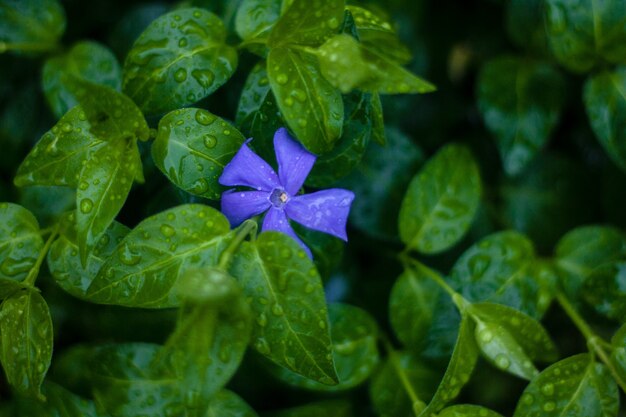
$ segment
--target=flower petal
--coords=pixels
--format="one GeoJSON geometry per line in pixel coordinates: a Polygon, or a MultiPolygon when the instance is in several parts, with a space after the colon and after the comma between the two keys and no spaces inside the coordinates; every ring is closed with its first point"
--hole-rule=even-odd
{"type": "Polygon", "coordinates": [[[230,190],[222,193],[221,204],[221,211],[228,219],[232,227],[236,227],[245,220],[266,211],[271,205],[269,198],[269,193],[265,191],[240,191],[230,190]]]}
{"type": "Polygon", "coordinates": [[[313,258],[310,250],[295,233],[289,222],[284,210],[274,207],[272,207],[265,216],[262,227],[262,231],[278,231],[286,234],[295,240],[302,248],[311,260],[313,258]]]}
{"type": "Polygon", "coordinates": [[[280,180],[285,190],[291,195],[295,195],[302,186],[306,178],[310,172],[316,160],[316,156],[308,151],[299,143],[291,137],[285,128],[279,128],[274,135],[274,146],[278,164],[278,172],[280,180]]]}
{"type": "Polygon", "coordinates": [[[247,139],[229,163],[225,166],[222,174],[219,179],[219,183],[226,186],[247,186],[258,190],[269,191],[281,186],[278,177],[270,165],[252,151],[247,145],[251,139],[247,139]]]}
{"type": "Polygon", "coordinates": [[[287,216],[291,219],[311,229],[316,230],[333,235],[347,241],[346,224],[354,194],[350,191],[342,189],[330,189],[308,194],[295,196],[286,204],[285,209],[287,216]]]}

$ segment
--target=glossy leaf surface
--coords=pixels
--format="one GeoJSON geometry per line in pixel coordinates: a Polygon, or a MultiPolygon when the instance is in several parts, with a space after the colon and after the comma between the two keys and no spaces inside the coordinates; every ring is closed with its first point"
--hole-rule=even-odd
{"type": "Polygon", "coordinates": [[[40,234],[39,225],[33,214],[24,208],[16,204],[10,203],[0,203],[0,279],[5,280],[22,281],[34,265],[44,244],[43,240],[40,234]]]}

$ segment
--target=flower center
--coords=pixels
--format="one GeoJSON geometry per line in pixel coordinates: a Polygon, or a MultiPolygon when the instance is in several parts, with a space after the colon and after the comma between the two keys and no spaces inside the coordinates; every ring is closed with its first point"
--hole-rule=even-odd
{"type": "Polygon", "coordinates": [[[269,199],[272,204],[276,207],[279,208],[285,205],[289,199],[289,197],[285,190],[284,190],[280,188],[275,188],[270,195],[269,199]]]}

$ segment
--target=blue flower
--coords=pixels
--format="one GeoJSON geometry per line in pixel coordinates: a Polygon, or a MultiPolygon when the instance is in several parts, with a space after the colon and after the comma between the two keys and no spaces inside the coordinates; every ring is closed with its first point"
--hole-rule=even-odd
{"type": "Polygon", "coordinates": [[[285,128],[279,128],[274,135],[274,145],[278,167],[278,174],[262,159],[249,148],[248,143],[253,139],[248,139],[229,163],[225,167],[219,181],[221,185],[249,187],[254,190],[240,191],[232,189],[222,193],[221,208],[233,227],[237,226],[247,219],[266,212],[262,226],[262,231],[272,230],[285,233],[298,242],[312,259],[311,250],[297,237],[288,220],[293,220],[308,228],[330,234],[347,241],[346,222],[354,196],[353,192],[342,189],[329,189],[307,194],[297,194],[316,161],[316,156],[308,151],[291,137],[285,128]]]}

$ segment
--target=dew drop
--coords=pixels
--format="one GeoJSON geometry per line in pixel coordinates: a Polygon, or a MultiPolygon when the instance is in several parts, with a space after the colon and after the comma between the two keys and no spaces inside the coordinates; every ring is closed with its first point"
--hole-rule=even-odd
{"type": "Polygon", "coordinates": [[[211,149],[215,147],[217,143],[217,138],[214,136],[209,134],[205,134],[203,137],[203,141],[206,148],[211,149]]]}
{"type": "Polygon", "coordinates": [[[187,78],[187,73],[186,69],[182,68],[179,68],[179,69],[175,71],[174,76],[175,81],[179,82],[180,83],[184,82],[187,78]]]}
{"type": "Polygon", "coordinates": [[[271,351],[269,346],[267,342],[264,338],[260,338],[255,342],[254,346],[258,352],[264,355],[268,355],[271,351]]]}
{"type": "Polygon", "coordinates": [[[543,406],[543,410],[547,412],[549,412],[555,410],[556,406],[556,405],[554,402],[550,401],[548,402],[546,402],[543,406]]]}
{"type": "Polygon", "coordinates": [[[209,70],[194,69],[191,74],[193,78],[197,81],[200,86],[204,88],[208,88],[212,86],[214,82],[215,76],[213,72],[209,70]]]}
{"type": "Polygon", "coordinates": [[[495,361],[496,366],[502,369],[506,369],[510,366],[510,362],[509,358],[502,354],[500,354],[496,356],[495,361]]]}
{"type": "Polygon", "coordinates": [[[276,80],[279,84],[283,85],[287,83],[288,81],[288,76],[285,74],[281,73],[276,76],[276,80]]]}
{"type": "Polygon", "coordinates": [[[272,307],[272,313],[277,316],[282,316],[284,313],[283,309],[281,305],[277,303],[275,303],[272,307]]]}
{"type": "Polygon", "coordinates": [[[86,214],[90,212],[93,208],[93,202],[91,199],[87,198],[83,199],[82,199],[80,203],[80,209],[82,213],[86,214]]]}
{"type": "Polygon", "coordinates": [[[554,393],[554,385],[551,383],[545,383],[541,388],[542,393],[547,396],[552,396],[554,393]]]}
{"type": "Polygon", "coordinates": [[[199,123],[205,126],[207,126],[211,124],[216,120],[216,116],[215,116],[208,112],[204,110],[197,110],[195,114],[195,120],[199,123]]]}
{"type": "Polygon", "coordinates": [[[160,226],[160,231],[164,236],[168,237],[172,237],[176,233],[174,228],[172,226],[165,224],[164,224],[160,226]]]}
{"type": "Polygon", "coordinates": [[[204,178],[200,178],[194,182],[191,188],[191,191],[196,194],[202,194],[208,191],[209,187],[208,183],[204,178]]]}

